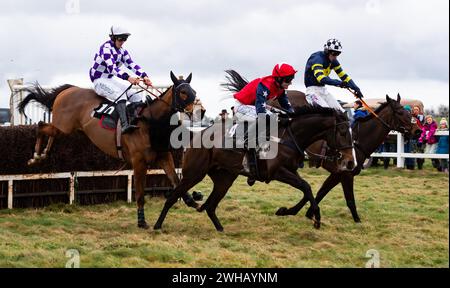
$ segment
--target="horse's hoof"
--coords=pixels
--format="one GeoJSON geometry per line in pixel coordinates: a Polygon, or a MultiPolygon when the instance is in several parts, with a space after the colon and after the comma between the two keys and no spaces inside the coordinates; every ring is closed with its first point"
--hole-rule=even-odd
{"type": "Polygon", "coordinates": [[[319,229],[320,229],[321,223],[318,221],[314,221],[314,228],[319,229]]]}
{"type": "Polygon", "coordinates": [[[150,228],[148,224],[145,222],[140,222],[142,223],[138,223],[138,227],[142,229],[149,229],[150,228]]]}
{"type": "Polygon", "coordinates": [[[189,207],[191,207],[197,210],[200,208],[200,205],[194,201],[190,201],[185,204],[189,207]]]}
{"type": "Polygon", "coordinates": [[[42,154],[40,158],[40,160],[45,160],[47,158],[47,154],[42,154]]]}
{"type": "Polygon", "coordinates": [[[286,207],[283,207],[279,208],[275,214],[278,216],[286,216],[287,214],[288,209],[286,207]]]}
{"type": "Polygon", "coordinates": [[[311,220],[313,220],[313,213],[310,213],[309,211],[305,214],[305,218],[306,217],[311,220]]]}
{"type": "Polygon", "coordinates": [[[216,230],[219,232],[224,232],[224,228],[222,227],[216,227],[216,230]]]}
{"type": "Polygon", "coordinates": [[[153,228],[155,230],[159,230],[163,227],[161,225],[157,224],[155,224],[153,228]]]}
{"type": "Polygon", "coordinates": [[[203,212],[206,208],[205,204],[202,205],[196,208],[197,212],[203,212]]]}
{"type": "Polygon", "coordinates": [[[359,218],[355,218],[354,221],[356,223],[361,223],[361,219],[359,218]]]}
{"type": "Polygon", "coordinates": [[[32,166],[36,164],[37,163],[36,159],[30,159],[27,163],[28,166],[32,166]]]}

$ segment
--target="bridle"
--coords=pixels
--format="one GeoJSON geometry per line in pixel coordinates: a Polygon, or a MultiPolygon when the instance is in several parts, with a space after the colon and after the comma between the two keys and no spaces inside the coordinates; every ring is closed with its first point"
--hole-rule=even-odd
{"type": "Polygon", "coordinates": [[[184,82],[182,83],[181,83],[176,86],[172,86],[174,91],[171,104],[169,103],[162,98],[160,97],[163,93],[154,87],[150,85],[149,87],[151,87],[160,93],[160,95],[157,95],[153,93],[144,87],[139,84],[137,84],[140,88],[151,94],[152,96],[156,97],[156,99],[161,101],[167,105],[171,107],[171,112],[184,112],[184,108],[188,105],[194,102],[196,97],[194,94],[190,94],[186,100],[181,99],[180,95],[181,89],[183,86],[187,85],[190,87],[189,83],[184,82]]]}
{"type": "MultiPolygon", "coordinates": [[[[342,125],[348,125],[348,121],[344,121],[336,123],[336,118],[334,124],[333,128],[333,133],[334,137],[333,137],[332,141],[327,141],[332,149],[333,153],[332,155],[322,155],[311,152],[306,149],[306,152],[310,155],[321,159],[325,161],[336,161],[341,160],[343,156],[340,150],[348,149],[353,148],[353,145],[341,146],[337,147],[337,128],[342,125]]],[[[288,133],[290,140],[294,145],[295,149],[301,154],[304,154],[304,152],[299,146],[293,133],[290,125],[285,129],[288,133]]],[[[282,142],[280,143],[286,145],[290,148],[289,141],[282,142]]]]}
{"type": "Polygon", "coordinates": [[[352,149],[354,148],[353,144],[349,145],[343,145],[338,147],[337,142],[337,130],[338,126],[344,125],[348,126],[349,125],[347,120],[340,122],[336,123],[335,119],[335,124],[333,128],[333,133],[334,137],[331,140],[333,141],[326,140],[326,142],[328,146],[332,152],[332,155],[323,155],[311,152],[307,148],[306,151],[308,155],[313,156],[316,158],[318,158],[323,161],[330,161],[332,162],[339,161],[343,156],[340,150],[348,149],[352,149]]]}

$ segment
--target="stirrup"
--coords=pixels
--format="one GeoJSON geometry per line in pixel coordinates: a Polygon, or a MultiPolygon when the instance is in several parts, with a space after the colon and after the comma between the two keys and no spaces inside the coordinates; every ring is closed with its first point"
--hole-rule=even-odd
{"type": "Polygon", "coordinates": [[[131,125],[129,125],[125,127],[122,127],[122,132],[120,133],[125,134],[130,133],[140,128],[138,127],[140,126],[131,125]]]}

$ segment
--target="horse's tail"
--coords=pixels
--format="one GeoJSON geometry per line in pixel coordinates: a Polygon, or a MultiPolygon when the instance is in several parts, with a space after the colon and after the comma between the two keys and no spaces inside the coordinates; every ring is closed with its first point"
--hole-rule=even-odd
{"type": "Polygon", "coordinates": [[[244,78],[238,73],[234,70],[226,70],[227,75],[224,77],[228,80],[226,81],[228,82],[220,84],[224,89],[225,90],[231,92],[238,92],[244,88],[249,82],[248,80],[244,78]]]}
{"type": "Polygon", "coordinates": [[[52,109],[52,107],[57,95],[61,93],[62,91],[67,89],[73,87],[73,85],[65,84],[55,88],[47,90],[47,91],[42,88],[38,82],[36,82],[29,88],[22,90],[29,93],[23,100],[19,102],[18,106],[18,110],[21,114],[25,114],[24,112],[26,107],[30,101],[35,101],[41,104],[48,109],[49,113],[52,109]]]}

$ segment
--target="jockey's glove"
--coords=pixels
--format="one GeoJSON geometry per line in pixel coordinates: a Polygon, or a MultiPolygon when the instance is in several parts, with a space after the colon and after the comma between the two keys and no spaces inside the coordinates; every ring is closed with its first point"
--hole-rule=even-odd
{"type": "Polygon", "coordinates": [[[340,88],[350,88],[350,86],[348,82],[342,81],[341,81],[339,85],[340,88]]]}
{"type": "Polygon", "coordinates": [[[358,97],[360,99],[364,98],[363,97],[363,93],[362,95],[361,89],[360,91],[359,89],[355,91],[356,97],[358,97]]]}

